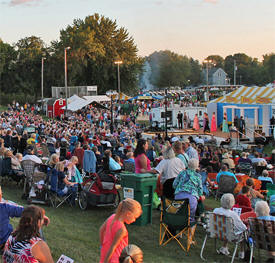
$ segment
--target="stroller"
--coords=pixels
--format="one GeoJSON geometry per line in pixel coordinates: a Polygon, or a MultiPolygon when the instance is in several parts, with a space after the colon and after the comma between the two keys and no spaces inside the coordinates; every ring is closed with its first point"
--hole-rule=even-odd
{"type": "Polygon", "coordinates": [[[112,206],[117,207],[120,201],[120,195],[116,187],[116,184],[119,180],[118,175],[106,171],[102,171],[98,173],[93,173],[89,175],[87,179],[83,182],[81,186],[81,190],[79,193],[79,197],[78,199],[79,205],[82,210],[86,210],[89,205],[94,206],[112,206]]]}
{"type": "Polygon", "coordinates": [[[47,174],[47,166],[42,164],[36,164],[32,161],[30,160],[24,160],[26,161],[22,161],[22,166],[24,171],[25,177],[24,188],[23,192],[22,199],[27,199],[28,204],[47,204],[48,202],[48,197],[46,184],[47,174]]]}

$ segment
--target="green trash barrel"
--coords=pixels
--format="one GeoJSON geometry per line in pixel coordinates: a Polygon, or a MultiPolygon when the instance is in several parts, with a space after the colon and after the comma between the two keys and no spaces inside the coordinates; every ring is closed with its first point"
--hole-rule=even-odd
{"type": "Polygon", "coordinates": [[[137,201],[141,204],[143,212],[142,214],[133,224],[141,226],[152,223],[152,208],[153,194],[156,187],[157,175],[153,174],[142,174],[127,173],[121,175],[121,185],[123,188],[123,195],[124,199],[127,198],[131,198],[137,201]]]}

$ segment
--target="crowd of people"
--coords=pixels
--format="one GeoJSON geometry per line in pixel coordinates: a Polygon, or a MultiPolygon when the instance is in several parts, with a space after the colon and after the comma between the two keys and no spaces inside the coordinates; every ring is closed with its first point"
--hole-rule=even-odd
{"type": "MultiPolygon", "coordinates": [[[[241,231],[247,229],[241,221],[238,215],[230,209],[234,206],[249,208],[256,213],[259,218],[275,220],[274,214],[262,213],[266,206],[265,197],[259,190],[254,189],[256,180],[274,182],[268,175],[273,168],[275,152],[270,155],[265,154],[261,145],[241,153],[235,150],[219,146],[214,136],[203,138],[199,136],[177,136],[172,134],[168,139],[160,134],[150,139],[142,139],[142,130],[136,123],[137,114],[131,114],[124,120],[115,124],[111,133],[111,116],[108,110],[88,107],[66,119],[60,120],[46,120],[32,110],[28,111],[16,106],[0,114],[0,160],[10,159],[13,178],[23,178],[21,162],[25,160],[31,160],[38,164],[46,163],[47,167],[58,177],[58,190],[65,194],[77,191],[77,185],[82,183],[81,173],[95,173],[101,170],[118,172],[122,170],[138,174],[145,173],[151,173],[158,174],[158,182],[154,200],[156,209],[160,205],[159,197],[163,196],[176,200],[189,199],[191,221],[195,222],[198,218],[202,218],[204,214],[203,204],[224,176],[233,177],[236,185],[231,196],[223,195],[221,199],[221,208],[217,208],[214,212],[232,217],[241,231]],[[248,176],[245,185],[240,185],[242,176],[248,176]],[[212,173],[216,173],[215,180],[209,179],[212,173]],[[249,170],[249,176],[245,171],[249,170]]],[[[8,204],[4,200],[0,204],[0,224],[7,226],[8,232],[0,236],[0,246],[4,246],[3,262],[14,262],[27,253],[38,262],[53,262],[49,248],[42,238],[40,229],[44,223],[45,214],[44,210],[33,206],[25,208],[8,204]],[[21,217],[18,227],[13,233],[9,224],[9,218],[13,216],[21,217]],[[30,226],[30,230],[26,232],[26,225],[30,226]],[[23,240],[27,240],[26,244],[22,245],[23,240]]],[[[142,251],[134,245],[128,245],[128,233],[124,223],[131,224],[142,214],[142,208],[136,200],[125,199],[119,205],[115,214],[107,219],[100,229],[101,262],[142,262],[142,251]]],[[[227,243],[218,251],[225,255],[229,254],[227,243]]],[[[207,120],[204,129],[215,128],[207,120]]],[[[245,257],[242,249],[239,254],[241,258],[245,257]]],[[[121,109],[117,108],[115,112],[119,115],[121,109]]],[[[70,202],[76,201],[74,194],[70,202]]],[[[192,229],[190,236],[196,230],[192,229]]]]}

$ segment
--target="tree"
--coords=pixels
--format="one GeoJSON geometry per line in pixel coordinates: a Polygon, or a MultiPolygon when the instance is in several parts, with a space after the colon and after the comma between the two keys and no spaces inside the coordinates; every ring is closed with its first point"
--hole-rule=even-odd
{"type": "Polygon", "coordinates": [[[272,83],[275,79],[275,53],[269,53],[271,54],[267,54],[263,55],[263,68],[266,80],[266,83],[272,83]]]}
{"type": "Polygon", "coordinates": [[[222,57],[218,55],[211,55],[209,56],[205,59],[209,61],[210,59],[214,65],[215,63],[215,67],[224,69],[224,61],[223,57],[222,57]]]}
{"type": "Polygon", "coordinates": [[[63,56],[64,48],[70,45],[71,49],[68,53],[68,85],[89,85],[93,84],[98,85],[98,89],[99,93],[103,93],[110,89],[116,89],[117,77],[117,68],[114,62],[121,59],[123,63],[120,68],[121,90],[128,92],[137,88],[138,79],[138,75],[142,70],[143,60],[137,56],[137,47],[125,28],[118,28],[116,22],[106,17],[95,14],[84,19],[85,20],[78,19],[73,21],[73,24],[68,26],[65,30],[60,30],[60,41],[52,43],[52,47],[56,55],[57,59],[63,56]]]}

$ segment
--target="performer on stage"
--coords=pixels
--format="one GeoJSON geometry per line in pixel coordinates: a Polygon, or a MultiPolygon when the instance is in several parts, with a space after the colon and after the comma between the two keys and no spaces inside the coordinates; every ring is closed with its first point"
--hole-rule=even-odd
{"type": "Polygon", "coordinates": [[[200,129],[198,116],[196,113],[194,118],[193,125],[193,129],[197,131],[198,130],[200,129]]]}
{"type": "Polygon", "coordinates": [[[216,132],[217,131],[216,118],[215,113],[214,111],[212,115],[211,126],[211,132],[216,132]]]}
{"type": "Polygon", "coordinates": [[[227,120],[227,116],[226,111],[224,114],[222,128],[222,132],[227,133],[229,133],[228,123],[227,120]]]}
{"type": "Polygon", "coordinates": [[[204,128],[203,129],[204,133],[208,131],[209,132],[210,132],[209,123],[209,118],[207,113],[204,113],[204,118],[203,122],[204,124],[204,128]]]}

